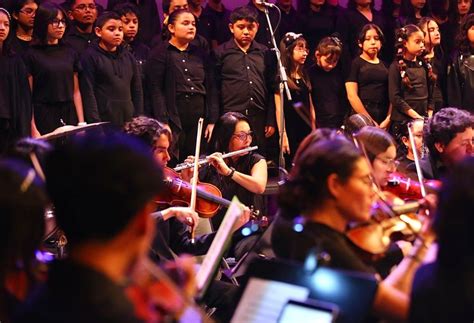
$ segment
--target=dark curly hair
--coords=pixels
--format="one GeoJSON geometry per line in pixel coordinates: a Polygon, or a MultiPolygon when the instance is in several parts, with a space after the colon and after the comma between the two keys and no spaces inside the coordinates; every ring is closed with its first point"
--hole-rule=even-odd
{"type": "Polygon", "coordinates": [[[424,131],[424,141],[429,150],[431,156],[439,159],[439,153],[435,146],[436,143],[440,143],[447,146],[457,134],[463,132],[470,127],[474,127],[474,117],[470,112],[461,109],[450,107],[442,109],[435,113],[425,126],[424,131]]]}
{"type": "Polygon", "coordinates": [[[167,136],[171,144],[172,136],[169,130],[160,122],[152,118],[144,116],[134,117],[131,121],[125,123],[123,128],[126,133],[133,136],[137,137],[150,147],[154,147],[156,142],[163,135],[167,136]]]}

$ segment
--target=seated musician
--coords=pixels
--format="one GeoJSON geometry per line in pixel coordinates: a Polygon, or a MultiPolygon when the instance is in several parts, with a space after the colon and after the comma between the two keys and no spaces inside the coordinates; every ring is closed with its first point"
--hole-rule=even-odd
{"type": "Polygon", "coordinates": [[[35,257],[35,252],[40,247],[45,230],[44,217],[47,198],[44,188],[44,183],[34,170],[21,161],[12,159],[2,159],[0,163],[0,296],[0,322],[10,322],[15,311],[35,285],[38,279],[39,267],[35,257]]]}
{"type": "Polygon", "coordinates": [[[472,322],[474,315],[474,236],[471,231],[474,226],[474,191],[471,186],[474,181],[474,157],[470,157],[455,164],[444,181],[439,196],[439,201],[434,223],[434,229],[437,235],[438,249],[436,262],[424,265],[418,269],[415,276],[412,290],[409,323],[472,322]]]}
{"type": "MultiPolygon", "coordinates": [[[[267,165],[264,157],[256,153],[251,152],[223,159],[221,155],[225,152],[231,152],[244,149],[250,147],[253,141],[252,131],[248,119],[240,113],[236,112],[227,112],[219,118],[215,125],[211,138],[209,146],[210,155],[208,156],[210,163],[202,167],[199,172],[199,179],[204,182],[211,183],[220,189],[224,198],[231,199],[236,195],[244,205],[253,206],[258,210],[262,210],[263,206],[263,198],[260,194],[264,192],[267,181],[267,165]]],[[[219,227],[225,213],[225,209],[221,209],[212,219],[212,224],[215,230],[219,227]]],[[[244,243],[242,247],[235,250],[237,258],[247,250],[244,243]]],[[[190,178],[190,172],[185,173],[183,170],[183,178],[190,178]]],[[[191,155],[185,162],[193,162],[194,158],[191,155]]]]}
{"type": "MultiPolygon", "coordinates": [[[[207,252],[215,236],[215,233],[206,234],[196,237],[194,243],[191,243],[191,236],[188,226],[193,226],[198,223],[197,213],[186,207],[170,207],[159,212],[162,214],[158,219],[157,224],[157,233],[151,247],[154,258],[159,261],[174,260],[174,254],[178,255],[185,253],[196,255],[203,255],[207,252]]],[[[143,116],[139,116],[134,118],[124,125],[124,131],[129,134],[141,139],[148,147],[152,147],[154,156],[159,165],[165,167],[170,159],[168,151],[170,146],[172,137],[169,129],[157,120],[143,116]]],[[[233,299],[237,290],[232,285],[215,281],[210,287],[204,299],[206,305],[218,308],[214,314],[220,320],[225,321],[229,319],[233,311],[230,307],[234,306],[233,299]]],[[[247,211],[233,230],[236,230],[248,221],[249,215],[247,211]]]]}
{"type": "Polygon", "coordinates": [[[53,151],[47,158],[45,164],[45,173],[47,180],[47,190],[54,205],[57,223],[64,231],[68,239],[68,257],[52,264],[46,283],[26,301],[18,322],[142,322],[137,318],[132,302],[126,297],[124,286],[130,276],[131,271],[147,253],[155,231],[155,221],[151,214],[155,208],[154,198],[162,188],[162,171],[147,147],[135,139],[121,134],[109,134],[104,136],[88,135],[76,138],[68,144],[53,151]]]}
{"type": "Polygon", "coordinates": [[[424,119],[416,119],[404,125],[400,129],[400,137],[402,137],[398,139],[399,144],[398,155],[397,161],[400,163],[398,168],[400,172],[406,175],[410,178],[417,179],[416,169],[409,166],[413,164],[414,160],[413,148],[409,137],[408,126],[411,126],[414,141],[418,158],[420,160],[424,157],[423,144],[424,146],[423,139],[424,126],[425,122],[424,119]]]}
{"type": "MultiPolygon", "coordinates": [[[[450,107],[444,108],[434,114],[426,126],[424,134],[424,140],[429,152],[429,156],[420,162],[423,175],[425,179],[441,179],[459,161],[468,156],[472,156],[474,143],[474,116],[468,111],[450,107]]],[[[409,169],[415,168],[415,165],[410,165],[409,169]]]]}
{"type": "MultiPolygon", "coordinates": [[[[298,261],[304,261],[307,255],[315,249],[328,254],[326,265],[335,268],[361,272],[375,275],[376,269],[364,263],[345,234],[349,222],[364,222],[369,220],[371,207],[374,196],[369,166],[359,150],[344,137],[331,136],[331,139],[321,139],[315,142],[305,144],[303,151],[299,152],[294,166],[286,183],[280,190],[279,197],[281,220],[278,218],[272,237],[273,248],[277,256],[298,261]]],[[[373,315],[386,319],[406,319],[408,315],[409,300],[408,295],[413,275],[419,264],[417,260],[425,256],[426,248],[431,242],[432,237],[423,231],[423,238],[417,239],[409,255],[379,284],[373,304],[373,315]]]]}

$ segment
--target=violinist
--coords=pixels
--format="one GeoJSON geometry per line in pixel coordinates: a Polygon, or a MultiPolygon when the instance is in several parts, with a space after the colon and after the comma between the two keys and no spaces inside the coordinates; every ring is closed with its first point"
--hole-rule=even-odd
{"type": "MultiPolygon", "coordinates": [[[[353,144],[342,137],[330,139],[322,139],[307,145],[301,153],[290,173],[289,179],[281,189],[279,195],[280,213],[272,237],[273,248],[277,256],[303,262],[310,251],[314,249],[327,253],[329,262],[325,265],[335,268],[373,274],[377,273],[374,268],[364,263],[355,252],[345,234],[349,222],[362,222],[368,220],[374,195],[369,166],[361,153],[353,144]]],[[[419,264],[414,258],[423,259],[426,251],[424,247],[431,243],[430,235],[423,233],[423,240],[418,240],[409,256],[404,259],[389,276],[379,283],[373,304],[373,314],[382,319],[403,320],[407,318],[409,302],[408,295],[411,281],[414,273],[419,264]]]]}
{"type": "Polygon", "coordinates": [[[38,282],[38,264],[35,260],[35,252],[41,245],[44,232],[44,216],[47,199],[44,183],[34,170],[21,161],[12,159],[5,159],[0,161],[0,282],[0,322],[11,322],[14,312],[25,299],[28,294],[38,282]]]}
{"type": "Polygon", "coordinates": [[[52,263],[46,283],[35,293],[30,295],[16,322],[141,322],[137,317],[131,301],[126,297],[124,287],[132,270],[147,253],[155,231],[155,220],[151,215],[155,208],[154,198],[162,188],[162,171],[147,147],[135,139],[119,133],[101,135],[88,134],[74,138],[66,145],[58,148],[47,156],[45,163],[45,173],[47,180],[47,190],[54,205],[57,224],[63,229],[68,239],[68,258],[52,263]]]}
{"type": "MultiPolygon", "coordinates": [[[[474,135],[474,117],[470,112],[456,108],[449,107],[442,109],[433,115],[426,126],[424,137],[425,143],[429,151],[429,156],[420,162],[423,177],[427,179],[438,179],[450,172],[454,165],[465,157],[473,155],[474,135]]],[[[408,169],[413,169],[416,165],[410,165],[408,169]]]]}
{"type": "Polygon", "coordinates": [[[414,281],[411,295],[410,318],[410,323],[472,322],[474,315],[474,248],[474,238],[472,231],[474,224],[474,191],[471,186],[474,181],[474,157],[470,157],[456,164],[443,182],[439,198],[438,208],[434,219],[434,229],[437,235],[438,248],[437,259],[432,263],[424,265],[418,269],[414,281]]]}
{"type": "MultiPolygon", "coordinates": [[[[157,234],[152,244],[152,249],[153,257],[159,261],[168,261],[174,259],[174,254],[178,255],[185,253],[196,255],[202,255],[207,252],[215,236],[215,233],[206,234],[196,237],[194,243],[191,243],[191,236],[187,226],[195,226],[198,222],[197,213],[186,207],[170,207],[161,211],[161,215],[158,219],[157,224],[157,234]]],[[[170,155],[168,152],[171,142],[172,135],[168,128],[158,121],[154,119],[143,116],[139,116],[126,123],[124,127],[125,132],[138,138],[149,147],[153,147],[153,155],[158,164],[165,167],[170,159],[170,155]]],[[[228,321],[233,311],[236,290],[235,286],[221,282],[214,281],[209,287],[208,292],[205,296],[204,301],[209,307],[217,307],[214,317],[222,321],[228,321]]],[[[248,221],[249,216],[247,213],[239,222],[235,229],[236,230],[241,226],[248,221]]]]}

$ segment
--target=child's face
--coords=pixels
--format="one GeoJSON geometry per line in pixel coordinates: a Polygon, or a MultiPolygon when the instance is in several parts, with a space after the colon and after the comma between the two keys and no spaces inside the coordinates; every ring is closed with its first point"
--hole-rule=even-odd
{"type": "Polygon", "coordinates": [[[410,35],[405,43],[405,46],[406,52],[414,56],[420,56],[423,52],[425,47],[424,46],[424,35],[421,31],[417,31],[410,34],[410,35]]]}
{"type": "Polygon", "coordinates": [[[0,12],[0,43],[3,43],[6,39],[8,36],[10,29],[10,22],[7,16],[4,12],[0,12]]]}
{"type": "Polygon", "coordinates": [[[359,44],[363,52],[370,56],[377,56],[381,48],[381,42],[380,37],[376,30],[374,29],[370,29],[366,32],[364,40],[362,44],[359,44]]]}
{"type": "Polygon", "coordinates": [[[435,46],[440,45],[441,38],[439,29],[438,24],[434,21],[429,21],[429,23],[428,24],[424,26],[423,30],[425,34],[424,40],[426,45],[431,43],[432,46],[435,46]]]}
{"type": "Polygon", "coordinates": [[[138,18],[134,13],[128,13],[121,17],[121,18],[123,29],[124,37],[126,40],[133,41],[136,36],[138,32],[139,23],[138,18]]]}
{"type": "Polygon", "coordinates": [[[466,15],[469,11],[471,7],[472,1],[470,0],[458,0],[457,3],[458,11],[461,16],[466,15]]]}
{"type": "Polygon", "coordinates": [[[426,3],[426,0],[411,0],[411,5],[416,9],[421,9],[419,10],[423,9],[426,3]]]}
{"type": "Polygon", "coordinates": [[[317,52],[316,50],[316,57],[318,66],[322,68],[324,71],[328,72],[335,68],[336,67],[338,63],[339,57],[338,55],[321,55],[318,50],[317,52]]]}
{"type": "Polygon", "coordinates": [[[189,9],[187,0],[171,0],[170,3],[169,14],[170,14],[174,11],[178,10],[179,9],[185,9],[185,10],[189,9]]]}
{"type": "Polygon", "coordinates": [[[96,33],[102,43],[108,47],[114,47],[118,46],[122,43],[123,39],[123,28],[121,20],[110,19],[100,28],[96,26],[96,33]]]}
{"type": "Polygon", "coordinates": [[[471,45],[471,47],[474,47],[474,25],[470,27],[467,31],[467,37],[471,45]]]}
{"type": "Polygon", "coordinates": [[[76,0],[73,5],[69,14],[70,19],[76,20],[78,22],[87,25],[92,24],[96,21],[97,17],[97,8],[94,0],[76,0]]]}
{"type": "Polygon", "coordinates": [[[33,28],[34,24],[35,16],[38,6],[34,1],[29,1],[24,4],[24,5],[18,13],[18,14],[13,13],[13,17],[17,20],[17,23],[21,26],[29,28],[33,28]]]}
{"type": "Polygon", "coordinates": [[[48,39],[51,40],[58,40],[62,38],[64,34],[66,25],[66,19],[61,11],[59,11],[57,15],[53,20],[49,22],[47,30],[48,39]]]}
{"type": "Polygon", "coordinates": [[[172,35],[172,37],[180,40],[184,40],[190,42],[195,38],[196,32],[195,20],[194,16],[190,13],[181,13],[177,18],[173,24],[168,25],[169,30],[172,35]]]}
{"type": "Polygon", "coordinates": [[[257,22],[251,22],[247,20],[243,19],[239,20],[232,24],[229,24],[230,31],[232,32],[234,38],[241,47],[245,47],[251,44],[252,40],[253,41],[258,30],[258,26],[259,26],[257,22]]]}
{"type": "Polygon", "coordinates": [[[305,43],[304,42],[300,42],[294,47],[292,55],[292,58],[294,62],[300,65],[303,65],[305,62],[308,55],[309,51],[305,43]]]}

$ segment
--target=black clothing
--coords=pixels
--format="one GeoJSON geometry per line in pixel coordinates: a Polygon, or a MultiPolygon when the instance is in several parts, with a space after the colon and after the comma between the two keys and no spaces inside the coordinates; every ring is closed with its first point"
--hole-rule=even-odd
{"type": "Polygon", "coordinates": [[[403,156],[397,159],[398,163],[399,161],[399,166],[397,167],[397,171],[403,174],[412,179],[417,180],[418,180],[416,170],[414,167],[414,161],[407,158],[405,153],[405,156],[403,156]]]}
{"type": "Polygon", "coordinates": [[[461,108],[470,111],[472,114],[474,111],[474,97],[473,93],[474,87],[474,54],[469,55],[457,54],[453,56],[452,62],[449,65],[447,75],[447,105],[461,108]]]}
{"type": "Polygon", "coordinates": [[[64,37],[64,41],[76,51],[81,56],[85,51],[97,38],[97,37],[94,31],[90,33],[81,33],[73,23],[64,37]]]}
{"type": "MultiPolygon", "coordinates": [[[[199,173],[199,178],[202,182],[206,182],[214,185],[220,189],[222,193],[222,197],[231,201],[234,195],[238,197],[240,202],[247,206],[254,206],[256,210],[262,210],[262,196],[256,194],[249,191],[228,177],[218,174],[215,168],[210,165],[205,165],[199,173]]],[[[229,159],[228,165],[235,168],[236,171],[245,174],[251,174],[251,171],[254,165],[261,160],[264,159],[261,155],[250,152],[249,154],[240,157],[234,165],[229,159]]],[[[214,228],[217,229],[222,221],[227,209],[221,208],[211,219],[214,228]]]]}
{"type": "Polygon", "coordinates": [[[24,59],[29,73],[33,78],[33,103],[51,103],[73,101],[74,81],[73,77],[74,73],[79,73],[81,69],[78,55],[74,50],[65,45],[32,46],[26,53],[24,59]]]}
{"type": "MultiPolygon", "coordinates": [[[[195,137],[196,130],[192,134],[190,128],[183,128],[182,110],[188,99],[193,101],[192,106],[200,109],[193,112],[195,122],[190,122],[195,127],[200,116],[205,118],[205,123],[212,124],[218,120],[218,107],[213,86],[213,70],[207,53],[201,48],[190,43],[186,51],[180,51],[168,42],[163,42],[151,50],[146,66],[145,73],[146,81],[146,90],[150,95],[150,113],[153,118],[170,125],[175,137],[175,143],[179,141],[180,132],[195,137]],[[179,95],[182,100],[177,100],[179,95]]],[[[179,157],[179,149],[175,144],[171,151],[175,157],[179,157]]]]}
{"type": "Polygon", "coordinates": [[[212,44],[213,39],[217,45],[219,45],[231,39],[232,35],[229,28],[230,18],[230,13],[232,12],[224,7],[223,11],[221,12],[216,11],[208,5],[203,9],[200,20],[207,24],[210,32],[210,37],[208,40],[209,44],[212,44]]]}
{"type": "MultiPolygon", "coordinates": [[[[295,9],[292,5],[288,12],[279,6],[281,11],[281,19],[280,24],[277,31],[278,37],[277,39],[283,39],[285,34],[288,32],[301,33],[301,17],[299,13],[295,9]]],[[[275,5],[278,6],[278,4],[275,5]]],[[[276,44],[279,45],[279,43],[276,44]]]]}
{"type": "Polygon", "coordinates": [[[343,55],[341,61],[342,64],[347,64],[347,67],[343,70],[348,70],[350,65],[351,60],[362,53],[358,44],[358,36],[363,26],[370,23],[376,24],[378,26],[383,30],[385,29],[383,19],[379,12],[372,10],[372,21],[369,21],[359,10],[355,9],[349,9],[343,10],[337,18],[336,31],[340,34],[343,45],[343,55]]]}
{"type": "MultiPolygon", "coordinates": [[[[31,41],[25,41],[17,37],[11,37],[11,41],[10,45],[13,52],[13,53],[21,55],[27,51],[30,46],[31,41]]],[[[13,30],[9,31],[12,32],[13,30]]]]}
{"type": "Polygon", "coordinates": [[[149,46],[154,36],[160,34],[161,30],[161,24],[160,24],[158,8],[155,0],[108,0],[107,5],[107,9],[108,11],[112,10],[117,5],[121,3],[131,3],[138,7],[139,13],[139,28],[137,38],[149,46]]]}
{"type": "Polygon", "coordinates": [[[203,6],[202,8],[201,6],[201,14],[200,16],[194,15],[196,24],[196,33],[201,36],[207,40],[208,44],[211,44],[211,27],[212,23],[207,16],[203,16],[204,10],[203,6]]]}
{"type": "Polygon", "coordinates": [[[408,109],[414,109],[420,116],[428,116],[428,109],[432,107],[432,95],[431,86],[428,77],[428,73],[422,62],[418,60],[414,62],[405,60],[404,61],[407,66],[406,73],[410,80],[412,86],[411,90],[406,87],[402,84],[402,80],[399,68],[399,64],[396,60],[390,65],[389,72],[389,97],[393,107],[392,109],[391,120],[398,123],[411,119],[407,114],[408,109]]]}
{"type": "Polygon", "coordinates": [[[301,142],[312,130],[311,125],[307,124],[297,111],[298,104],[301,104],[301,108],[304,112],[305,116],[310,117],[310,95],[308,86],[303,80],[299,79],[295,80],[295,82],[300,88],[297,90],[290,89],[293,102],[289,102],[285,97],[284,105],[285,126],[290,148],[290,155],[285,155],[287,168],[291,168],[291,163],[298,147],[301,142]]]}
{"type": "Polygon", "coordinates": [[[78,120],[73,100],[74,90],[74,73],[81,73],[81,67],[78,55],[73,49],[66,45],[62,44],[57,45],[37,46],[33,46],[25,53],[24,60],[29,73],[33,79],[32,97],[34,108],[33,107],[36,127],[41,134],[48,133],[65,124],[72,125],[76,125],[78,120]]]}
{"type": "Polygon", "coordinates": [[[83,265],[67,260],[54,263],[49,273],[47,282],[29,297],[21,310],[18,319],[14,322],[23,323],[38,322],[59,323],[68,322],[72,323],[87,322],[95,323],[110,322],[121,322],[125,323],[142,322],[135,315],[132,303],[127,299],[123,286],[119,285],[103,274],[83,265]]]}
{"type": "Polygon", "coordinates": [[[315,250],[318,252],[325,252],[331,257],[327,266],[338,269],[352,270],[372,274],[376,273],[374,268],[367,266],[359,257],[355,252],[352,244],[344,234],[333,229],[323,224],[309,221],[304,223],[302,232],[298,232],[293,229],[293,222],[283,218],[280,214],[275,220],[275,225],[272,234],[272,242],[274,253],[279,257],[304,262],[309,253],[315,250]]]}
{"type": "Polygon", "coordinates": [[[109,121],[114,125],[120,127],[134,116],[143,114],[143,99],[141,78],[138,72],[136,61],[132,54],[127,50],[120,46],[115,52],[108,52],[102,49],[96,41],[85,53],[82,58],[83,73],[80,79],[85,118],[88,123],[105,121],[109,121]]]}
{"type": "Polygon", "coordinates": [[[31,118],[32,114],[31,95],[30,88],[28,82],[26,68],[21,58],[17,55],[11,56],[0,56],[0,155],[6,152],[12,147],[16,140],[22,137],[30,136],[31,132],[31,118]]]}
{"type": "Polygon", "coordinates": [[[309,70],[310,82],[312,85],[311,95],[315,110],[316,118],[316,128],[326,127],[329,128],[341,128],[344,119],[348,112],[348,104],[344,81],[340,63],[335,68],[328,72],[325,71],[316,64],[314,64],[309,70]]]}
{"type": "MultiPolygon", "coordinates": [[[[303,34],[305,39],[307,40],[310,51],[309,57],[314,57],[314,52],[317,46],[321,39],[334,33],[336,26],[337,11],[337,7],[329,5],[324,5],[321,9],[321,11],[317,12],[310,10],[301,14],[301,30],[303,34]]],[[[307,59],[307,63],[311,62],[311,59],[307,59]]]]}
{"type": "Polygon", "coordinates": [[[468,279],[459,276],[446,278],[441,276],[439,272],[439,267],[435,262],[421,266],[416,272],[413,283],[410,300],[409,322],[414,323],[429,323],[456,322],[463,323],[471,322],[474,315],[474,302],[472,280],[472,275],[468,275],[468,279]]]}
{"type": "Polygon", "coordinates": [[[233,38],[227,42],[218,47],[215,51],[216,67],[216,81],[218,93],[223,113],[231,111],[242,112],[246,110],[259,110],[266,111],[266,125],[276,126],[275,112],[273,91],[275,76],[275,57],[266,47],[254,41],[246,53],[241,50],[236,44],[233,38]]]}
{"type": "Polygon", "coordinates": [[[446,57],[439,46],[435,48],[435,56],[428,61],[432,66],[433,73],[437,76],[436,82],[433,85],[432,91],[433,93],[433,104],[434,112],[438,111],[446,106],[446,100],[447,96],[446,92],[447,82],[447,69],[448,61],[446,57]]]}
{"type": "Polygon", "coordinates": [[[386,118],[389,104],[388,99],[388,70],[382,61],[376,64],[368,62],[359,56],[354,59],[352,63],[351,70],[346,82],[355,82],[358,86],[358,95],[370,115],[377,123],[381,123],[386,118]]]}
{"type": "MultiPolygon", "coordinates": [[[[272,42],[271,35],[266,16],[264,11],[259,10],[253,3],[252,0],[250,0],[247,6],[254,9],[258,13],[257,20],[259,27],[257,33],[255,36],[254,41],[267,47],[268,48],[272,48],[274,47],[272,42]]],[[[275,32],[275,27],[277,26],[278,20],[278,13],[276,9],[272,8],[268,8],[269,17],[271,22],[272,28],[275,33],[275,39],[278,47],[281,38],[279,36],[278,31],[275,32]]]]}
{"type": "MultiPolygon", "coordinates": [[[[433,179],[440,180],[447,172],[447,168],[442,161],[435,158],[430,155],[429,157],[420,160],[420,166],[423,176],[423,178],[428,179],[433,179]]],[[[414,162],[407,166],[408,170],[416,173],[416,167],[414,162]]]]}
{"type": "Polygon", "coordinates": [[[149,47],[140,41],[136,39],[135,40],[127,44],[126,48],[132,53],[136,60],[139,65],[144,65],[149,55],[150,49],[149,47]]]}

